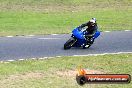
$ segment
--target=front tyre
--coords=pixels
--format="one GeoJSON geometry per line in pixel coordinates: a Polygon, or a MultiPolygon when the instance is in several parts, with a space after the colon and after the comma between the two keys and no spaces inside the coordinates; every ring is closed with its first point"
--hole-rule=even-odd
{"type": "Polygon", "coordinates": [[[65,49],[69,49],[75,44],[76,40],[72,37],[64,44],[64,49],[67,50],[65,49]]]}

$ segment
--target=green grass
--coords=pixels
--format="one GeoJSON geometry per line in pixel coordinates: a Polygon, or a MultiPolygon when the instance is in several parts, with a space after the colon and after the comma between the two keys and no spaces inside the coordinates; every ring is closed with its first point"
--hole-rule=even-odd
{"type": "Polygon", "coordinates": [[[72,29],[86,22],[92,18],[92,17],[96,17],[97,19],[98,24],[101,31],[110,30],[108,31],[121,30],[132,30],[132,24],[131,26],[132,20],[132,5],[131,7],[132,1],[130,0],[109,0],[111,1],[103,0],[38,0],[22,0],[24,1],[16,0],[11,0],[13,1],[7,0],[0,0],[0,36],[11,35],[20,35],[39,34],[47,34],[60,33],[58,34],[65,33],[70,33],[72,29]]]}
{"type": "MultiPolygon", "coordinates": [[[[63,57],[50,59],[44,60],[34,60],[18,61],[7,63],[0,63],[0,88],[82,88],[82,87],[77,84],[75,78],[77,71],[76,71],[78,66],[82,65],[82,68],[99,71],[109,74],[107,73],[116,74],[128,74],[132,75],[132,54],[122,54],[118,55],[111,55],[97,56],[77,57],[63,57]],[[73,71],[76,73],[70,72],[71,75],[67,75],[70,73],[68,73],[69,71],[73,71]],[[62,74],[57,74],[60,73],[62,74]]],[[[88,84],[84,85],[83,88],[88,88],[88,87],[97,88],[130,88],[132,87],[132,83],[128,84],[90,84],[92,85],[88,84]]]]}

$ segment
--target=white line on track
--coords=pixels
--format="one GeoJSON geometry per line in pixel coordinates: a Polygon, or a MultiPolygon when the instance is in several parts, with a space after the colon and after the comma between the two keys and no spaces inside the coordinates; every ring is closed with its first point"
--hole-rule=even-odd
{"type": "Polygon", "coordinates": [[[50,34],[53,35],[60,35],[58,34],[50,34]]]}
{"type": "Polygon", "coordinates": [[[111,32],[109,31],[103,31],[106,32],[111,32]]]}
{"type": "Polygon", "coordinates": [[[62,38],[37,38],[40,39],[49,40],[60,39],[62,38]]]}
{"type": "Polygon", "coordinates": [[[55,58],[53,57],[47,57],[50,58],[55,58]]]}
{"type": "Polygon", "coordinates": [[[113,54],[111,55],[118,54],[128,54],[126,53],[131,54],[132,54],[132,52],[118,52],[116,53],[107,53],[97,54],[93,54],[81,55],[72,55],[75,56],[93,56],[104,55],[113,54]]]}
{"type": "MultiPolygon", "coordinates": [[[[122,54],[132,54],[132,52],[119,52],[115,53],[107,53],[97,54],[93,54],[81,55],[71,55],[76,57],[83,56],[96,56],[103,55],[101,56],[105,55],[109,55],[122,54]]],[[[48,58],[50,59],[51,58],[59,57],[63,57],[61,56],[57,56],[53,57],[48,57],[38,58],[39,60],[49,59],[48,58]]],[[[7,60],[7,64],[8,62],[12,62],[16,60],[7,60]]],[[[28,59],[17,59],[20,61],[26,60],[28,59]]],[[[33,60],[36,60],[37,58],[30,58],[33,60]]],[[[4,61],[0,61],[0,63],[6,62],[4,61]]]]}
{"type": "Polygon", "coordinates": [[[42,57],[37,59],[42,60],[44,60],[50,57],[42,57]]]}
{"type": "Polygon", "coordinates": [[[34,35],[26,35],[32,37],[32,36],[36,36],[34,35]]]}
{"type": "Polygon", "coordinates": [[[7,36],[5,37],[9,37],[9,38],[14,36],[7,36]]]}
{"type": "MultiPolygon", "coordinates": [[[[32,38],[33,36],[37,36],[35,35],[27,35],[25,36],[17,36],[19,37],[32,38]]],[[[59,38],[38,38],[41,39],[61,39],[59,38]]],[[[10,38],[12,37],[16,37],[14,36],[4,36],[10,38]]],[[[132,31],[130,30],[123,30],[126,32],[132,31]]],[[[50,34],[53,35],[61,35],[59,34],[50,34]]],[[[112,32],[110,31],[103,31],[106,32],[112,32]]],[[[68,33],[71,34],[73,33],[68,33]]]]}
{"type": "Polygon", "coordinates": [[[16,60],[7,60],[8,62],[12,62],[16,60]]]}
{"type": "Polygon", "coordinates": [[[35,60],[37,58],[32,58],[30,59],[35,60]]]}
{"type": "Polygon", "coordinates": [[[130,30],[124,30],[127,32],[128,31],[132,31],[130,30]]]}
{"type": "Polygon", "coordinates": [[[0,63],[4,63],[4,61],[0,61],[0,63]]]}
{"type": "Polygon", "coordinates": [[[58,57],[63,57],[61,56],[55,56],[58,57]]]}
{"type": "Polygon", "coordinates": [[[26,59],[24,59],[19,59],[19,61],[22,61],[26,59]]]}

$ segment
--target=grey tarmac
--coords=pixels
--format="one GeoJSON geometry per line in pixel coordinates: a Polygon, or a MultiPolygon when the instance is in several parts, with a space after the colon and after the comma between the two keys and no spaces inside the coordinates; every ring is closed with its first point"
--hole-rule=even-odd
{"type": "Polygon", "coordinates": [[[127,52],[132,52],[132,31],[115,31],[111,32],[105,31],[107,32],[101,32],[101,36],[95,40],[94,44],[88,49],[76,48],[72,48],[68,50],[64,50],[63,47],[64,43],[70,38],[71,34],[59,34],[61,35],[56,34],[48,35],[24,36],[14,36],[0,37],[0,61],[12,60],[16,60],[20,59],[21,60],[31,58],[39,58],[48,57],[65,56],[69,56],[86,55],[97,54],[110,53],[127,52]]]}

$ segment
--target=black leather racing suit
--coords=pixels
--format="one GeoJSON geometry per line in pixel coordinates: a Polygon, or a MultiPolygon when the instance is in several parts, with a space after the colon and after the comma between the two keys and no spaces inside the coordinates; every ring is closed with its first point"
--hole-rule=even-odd
{"type": "Polygon", "coordinates": [[[88,22],[86,23],[81,25],[80,27],[82,28],[87,26],[86,32],[87,30],[88,34],[86,35],[85,36],[86,40],[90,42],[88,43],[91,43],[92,44],[94,40],[92,40],[93,37],[98,28],[97,24],[96,22],[94,26],[91,26],[90,22],[88,22]]]}

